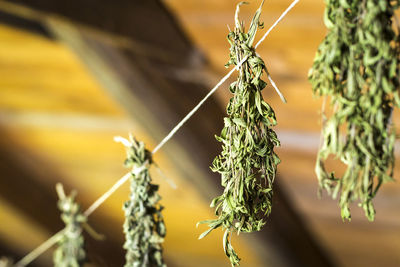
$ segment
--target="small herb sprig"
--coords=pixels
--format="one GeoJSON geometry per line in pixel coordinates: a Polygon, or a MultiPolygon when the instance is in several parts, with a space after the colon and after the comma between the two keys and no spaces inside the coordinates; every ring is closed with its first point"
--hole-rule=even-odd
{"type": "Polygon", "coordinates": [[[240,260],[231,243],[230,235],[234,232],[250,232],[259,231],[266,224],[266,219],[271,211],[272,189],[278,165],[280,161],[273,149],[281,144],[272,128],[277,123],[274,111],[263,99],[261,92],[267,85],[261,78],[262,74],[268,72],[263,61],[256,53],[253,44],[257,30],[264,26],[259,21],[263,2],[256,13],[246,34],[243,23],[239,21],[238,15],[239,7],[246,2],[240,2],[238,6],[235,18],[235,29],[228,34],[228,41],[230,45],[230,59],[226,66],[238,65],[245,57],[249,58],[239,67],[237,80],[230,85],[230,91],[235,95],[230,99],[227,109],[228,117],[224,118],[224,127],[220,136],[216,136],[217,140],[222,143],[223,149],[222,153],[214,159],[211,170],[221,174],[221,183],[224,188],[223,194],[213,199],[210,206],[215,208],[215,213],[219,219],[203,221],[199,223],[206,223],[211,227],[198,238],[202,238],[218,227],[225,229],[223,240],[224,251],[229,258],[232,266],[239,265],[240,260]]]}
{"type": "Polygon", "coordinates": [[[72,191],[70,195],[66,196],[63,188],[61,184],[57,184],[56,188],[59,198],[58,207],[62,213],[61,218],[65,225],[62,235],[54,252],[53,257],[54,266],[59,267],[76,267],[83,266],[86,259],[86,254],[84,248],[84,239],[82,235],[82,224],[86,223],[87,219],[81,212],[80,207],[75,201],[76,191],[72,191]]]}
{"type": "Polygon", "coordinates": [[[0,267],[11,267],[15,264],[13,264],[13,260],[10,258],[6,257],[2,256],[4,257],[0,257],[0,267]]]}
{"type": "Polygon", "coordinates": [[[340,194],[339,204],[341,208],[341,214],[343,219],[351,220],[349,204],[354,201],[359,200],[366,216],[370,221],[374,221],[375,211],[372,201],[383,182],[392,181],[394,164],[394,153],[395,133],[391,120],[393,108],[400,105],[399,92],[399,77],[400,72],[399,63],[399,35],[392,30],[392,20],[394,11],[399,5],[399,1],[359,0],[348,1],[326,0],[325,23],[329,31],[325,39],[321,44],[316,55],[309,77],[315,95],[330,98],[330,116],[323,114],[322,146],[319,151],[316,167],[316,172],[319,182],[320,189],[324,189],[335,198],[340,194]],[[334,173],[326,171],[324,164],[329,155],[334,155],[348,167],[342,177],[336,177],[334,173]]]}
{"type": "Polygon", "coordinates": [[[166,229],[161,211],[164,208],[158,203],[161,198],[158,193],[158,185],[153,184],[149,172],[149,166],[153,163],[151,153],[145,147],[143,142],[139,142],[131,136],[130,141],[124,139],[123,143],[127,146],[127,158],[125,162],[125,166],[132,169],[130,183],[131,190],[130,199],[126,201],[123,207],[125,214],[124,231],[126,240],[123,247],[127,250],[125,267],[145,267],[149,266],[166,267],[162,254],[163,251],[162,246],[166,233],[166,229]]]}

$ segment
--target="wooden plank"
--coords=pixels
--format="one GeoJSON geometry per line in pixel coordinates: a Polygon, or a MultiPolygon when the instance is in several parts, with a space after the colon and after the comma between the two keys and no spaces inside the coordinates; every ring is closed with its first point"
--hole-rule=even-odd
{"type": "Polygon", "coordinates": [[[121,0],[116,3],[104,0],[99,1],[93,0],[83,1],[64,1],[40,0],[28,1],[21,0],[17,1],[7,1],[9,2],[22,4],[34,8],[43,12],[65,17],[81,24],[88,25],[93,28],[100,29],[104,32],[109,32],[121,37],[127,37],[148,49],[161,50],[183,61],[190,55],[192,48],[190,44],[184,37],[182,32],[171,16],[160,2],[155,0],[139,0],[133,1],[125,0],[121,0]],[[154,33],[160,34],[163,38],[154,39],[154,33]],[[131,16],[133,11],[136,16],[131,16]],[[176,42],[176,40],[181,40],[181,42],[176,42]],[[155,19],[158,23],[154,23],[155,19]],[[162,24],[162,28],[158,27],[162,24]]]}
{"type": "MultiPolygon", "coordinates": [[[[59,213],[56,205],[57,201],[56,195],[49,193],[49,189],[40,182],[40,178],[35,180],[34,176],[42,175],[44,174],[33,174],[32,170],[28,171],[20,166],[24,166],[23,161],[29,161],[29,156],[16,148],[12,150],[7,146],[2,145],[0,149],[0,168],[1,172],[4,177],[12,177],[12,180],[6,179],[0,179],[0,192],[1,196],[13,205],[17,207],[27,216],[33,218],[40,225],[52,232],[55,232],[62,228],[62,223],[59,218],[59,213]],[[40,209],[44,214],[37,213],[40,209]],[[40,207],[49,207],[44,210],[40,207]],[[52,203],[55,205],[49,206],[48,204],[52,203]],[[31,201],[26,201],[28,199],[31,201]]],[[[8,139],[4,133],[2,133],[3,138],[8,139]]]]}

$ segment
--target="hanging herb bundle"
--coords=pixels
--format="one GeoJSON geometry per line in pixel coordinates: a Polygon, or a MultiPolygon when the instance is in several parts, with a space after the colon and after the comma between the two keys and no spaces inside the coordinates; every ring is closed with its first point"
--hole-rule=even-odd
{"type": "Polygon", "coordinates": [[[65,195],[63,188],[61,184],[57,184],[56,188],[59,196],[58,207],[62,213],[61,218],[65,225],[61,238],[58,242],[58,246],[54,252],[53,256],[54,266],[59,267],[76,267],[83,266],[86,258],[86,254],[84,248],[84,239],[82,235],[82,224],[86,223],[87,219],[81,212],[80,207],[75,201],[76,191],[74,191],[68,196],[65,195]]]}
{"type": "Polygon", "coordinates": [[[143,142],[137,142],[132,136],[130,141],[119,138],[128,148],[127,153],[127,158],[125,162],[125,166],[132,169],[130,183],[131,181],[131,190],[130,199],[126,201],[123,208],[125,212],[124,232],[126,239],[124,247],[127,251],[126,256],[126,267],[166,266],[163,259],[162,252],[162,245],[166,232],[164,221],[161,212],[163,208],[158,202],[161,198],[158,193],[158,185],[153,184],[149,172],[149,166],[153,163],[151,153],[145,149],[143,142]]]}
{"type": "Polygon", "coordinates": [[[351,220],[349,204],[354,201],[359,200],[359,205],[364,209],[366,216],[370,221],[374,220],[375,212],[372,201],[382,183],[392,181],[394,164],[394,153],[395,133],[391,120],[393,108],[400,105],[399,92],[399,35],[392,30],[392,20],[394,11],[399,5],[399,1],[363,0],[326,0],[325,23],[329,31],[325,39],[321,44],[316,55],[309,77],[315,95],[330,98],[329,115],[323,114],[322,145],[318,154],[316,168],[320,189],[324,189],[335,198],[340,195],[339,203],[343,219],[351,220]],[[326,171],[324,164],[329,155],[333,155],[346,165],[347,169],[342,177],[336,177],[334,173],[326,171]]]}
{"type": "Polygon", "coordinates": [[[15,264],[13,264],[13,260],[10,258],[6,257],[2,256],[4,257],[0,257],[0,267],[11,267],[15,264]]]}
{"type": "Polygon", "coordinates": [[[274,111],[263,99],[261,92],[267,85],[261,78],[264,72],[268,73],[264,61],[256,54],[253,44],[258,27],[263,27],[259,21],[262,4],[253,18],[248,32],[245,34],[244,25],[238,20],[238,11],[242,1],[238,5],[235,20],[235,29],[228,34],[228,41],[231,45],[230,52],[230,59],[226,66],[238,65],[245,57],[249,58],[239,67],[237,80],[230,85],[230,91],[235,95],[230,99],[227,109],[228,117],[224,117],[224,127],[220,136],[216,136],[217,140],[222,143],[223,148],[222,153],[214,159],[211,170],[221,174],[221,183],[224,188],[223,194],[213,199],[210,207],[215,207],[215,213],[218,219],[199,222],[208,224],[210,228],[198,238],[202,238],[216,228],[221,227],[226,230],[223,237],[223,247],[233,266],[239,265],[240,259],[231,245],[230,234],[234,233],[259,231],[266,224],[266,219],[271,212],[272,190],[277,168],[280,161],[273,148],[280,145],[276,134],[271,128],[277,124],[274,111]]]}

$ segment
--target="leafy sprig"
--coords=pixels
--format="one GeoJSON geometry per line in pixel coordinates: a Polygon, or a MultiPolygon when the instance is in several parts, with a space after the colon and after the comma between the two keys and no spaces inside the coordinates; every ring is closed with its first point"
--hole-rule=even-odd
{"type": "Polygon", "coordinates": [[[199,222],[208,224],[210,228],[198,238],[202,238],[218,227],[225,229],[223,240],[224,251],[229,258],[232,266],[239,265],[240,260],[231,243],[230,235],[234,233],[259,231],[266,224],[266,219],[271,211],[272,189],[278,165],[280,161],[273,149],[281,144],[272,128],[277,123],[274,111],[263,98],[261,92],[268,85],[261,78],[264,72],[268,73],[265,64],[255,51],[253,44],[257,29],[264,27],[259,21],[262,4],[254,15],[247,33],[245,31],[243,23],[239,21],[238,15],[239,7],[246,2],[240,2],[238,6],[235,18],[235,29],[229,33],[227,38],[230,45],[230,59],[226,66],[238,65],[245,57],[249,58],[239,67],[237,80],[230,85],[229,89],[235,95],[230,99],[227,109],[228,117],[224,117],[224,127],[220,136],[216,136],[217,140],[222,143],[222,152],[213,160],[211,170],[221,174],[221,183],[224,188],[223,194],[213,199],[210,206],[215,208],[215,213],[218,219],[199,222]]]}
{"type": "Polygon", "coordinates": [[[13,260],[10,258],[3,256],[1,257],[0,258],[0,267],[11,267],[15,264],[13,264],[13,260]]]}
{"type": "Polygon", "coordinates": [[[392,29],[392,20],[394,11],[399,5],[399,1],[359,0],[326,0],[325,23],[329,31],[317,52],[309,77],[315,95],[330,98],[329,114],[323,114],[322,145],[318,154],[316,168],[320,189],[324,189],[335,198],[340,195],[339,203],[343,219],[351,220],[349,204],[354,201],[359,200],[359,204],[364,210],[366,216],[370,221],[374,221],[375,211],[372,201],[382,183],[393,180],[395,131],[391,121],[393,108],[400,105],[399,92],[399,34],[392,29]],[[333,155],[347,166],[345,173],[342,177],[338,177],[332,172],[326,171],[324,164],[329,155],[333,155]]]}
{"type": "Polygon", "coordinates": [[[86,223],[87,219],[81,212],[80,207],[75,201],[76,191],[72,191],[70,195],[66,196],[61,184],[57,184],[56,188],[59,196],[58,207],[62,213],[61,216],[62,221],[65,223],[65,227],[59,240],[58,245],[53,255],[54,266],[59,267],[76,267],[83,266],[86,259],[86,254],[84,248],[84,239],[82,235],[82,224],[86,223]]]}
{"type": "Polygon", "coordinates": [[[166,267],[162,254],[162,245],[166,233],[166,229],[161,211],[164,208],[158,203],[161,198],[158,193],[158,185],[153,184],[149,172],[149,166],[153,163],[151,154],[145,147],[143,142],[139,142],[131,136],[130,142],[127,140],[123,143],[128,144],[127,155],[125,166],[132,169],[130,181],[131,183],[131,190],[130,199],[126,201],[123,207],[125,214],[124,231],[126,240],[123,247],[127,250],[126,255],[126,267],[145,267],[149,266],[166,267]]]}

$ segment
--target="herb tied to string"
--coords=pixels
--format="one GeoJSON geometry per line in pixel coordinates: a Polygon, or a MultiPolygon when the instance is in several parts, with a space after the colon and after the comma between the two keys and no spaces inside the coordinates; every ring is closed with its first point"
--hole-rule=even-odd
{"type": "Polygon", "coordinates": [[[127,158],[125,162],[125,166],[132,169],[130,181],[131,185],[131,190],[130,199],[126,201],[123,207],[125,214],[124,231],[126,239],[124,247],[127,251],[126,256],[126,267],[139,267],[155,266],[162,267],[166,266],[163,259],[162,252],[162,245],[166,233],[166,229],[161,211],[164,208],[158,203],[161,198],[158,193],[158,185],[153,184],[149,172],[149,166],[153,163],[151,153],[145,147],[143,142],[138,142],[132,136],[130,141],[127,140],[123,143],[128,145],[127,158]]]}
{"type": "Polygon", "coordinates": [[[2,256],[4,257],[0,257],[0,267],[10,267],[14,266],[13,261],[11,258],[6,257],[2,256]]]}
{"type": "Polygon", "coordinates": [[[86,223],[87,219],[81,212],[80,207],[75,201],[76,191],[72,191],[70,195],[66,196],[61,184],[57,184],[56,188],[59,196],[58,207],[62,213],[61,218],[65,225],[61,238],[58,242],[58,246],[54,252],[53,256],[54,266],[59,267],[76,267],[83,266],[86,258],[86,254],[84,248],[84,239],[82,233],[82,224],[86,223]]]}
{"type": "Polygon", "coordinates": [[[212,200],[211,207],[215,207],[215,213],[219,218],[200,222],[208,224],[210,228],[198,238],[202,238],[216,228],[221,227],[226,230],[223,237],[223,246],[226,254],[229,258],[232,266],[239,265],[240,260],[233,248],[231,242],[231,233],[250,232],[258,231],[266,224],[266,219],[271,211],[272,189],[278,165],[280,161],[273,148],[280,145],[276,134],[271,128],[277,124],[274,111],[263,99],[261,92],[267,85],[261,78],[263,72],[269,74],[263,61],[256,53],[253,47],[254,40],[258,27],[262,28],[263,24],[259,22],[262,4],[256,12],[247,33],[245,32],[243,23],[239,21],[238,16],[239,6],[245,3],[245,1],[238,4],[235,20],[235,29],[228,34],[228,41],[231,45],[230,52],[230,59],[226,66],[238,65],[245,57],[249,58],[239,67],[237,80],[230,85],[230,91],[235,95],[230,99],[227,110],[228,117],[224,118],[224,127],[220,136],[216,136],[217,140],[222,143],[223,151],[214,159],[211,169],[221,174],[221,183],[224,188],[224,193],[212,200]]]}
{"type": "Polygon", "coordinates": [[[393,108],[400,105],[399,92],[399,34],[392,29],[392,20],[395,10],[399,5],[399,1],[363,0],[326,0],[325,23],[329,31],[317,52],[309,77],[315,95],[330,98],[329,115],[323,113],[322,145],[319,152],[316,167],[316,171],[319,181],[320,189],[324,189],[335,198],[340,195],[339,203],[343,219],[351,220],[349,204],[354,201],[359,200],[359,205],[364,209],[366,216],[370,221],[374,221],[375,211],[372,201],[382,183],[392,181],[394,164],[394,154],[395,132],[391,120],[393,108]],[[334,173],[326,171],[324,164],[329,155],[334,155],[348,167],[342,177],[336,177],[334,173]]]}

